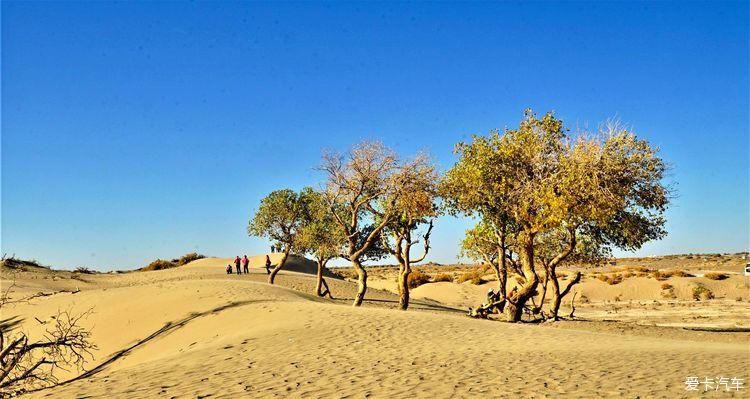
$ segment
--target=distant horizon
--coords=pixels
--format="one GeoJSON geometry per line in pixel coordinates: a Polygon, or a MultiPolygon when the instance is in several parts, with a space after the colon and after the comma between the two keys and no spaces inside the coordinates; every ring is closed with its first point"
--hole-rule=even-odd
{"type": "MultiPolygon", "coordinates": [[[[344,151],[363,139],[380,140],[406,158],[426,150],[442,173],[454,164],[454,143],[518,124],[526,107],[540,114],[551,110],[573,130],[617,118],[656,148],[671,167],[666,183],[676,187],[676,196],[666,213],[668,235],[633,252],[615,251],[615,255],[632,257],[745,252],[750,251],[750,123],[748,2],[634,3],[501,3],[484,4],[430,3],[47,3],[3,2],[0,6],[2,28],[1,252],[65,269],[83,266],[102,271],[136,269],[158,258],[169,259],[191,252],[213,255],[259,254],[269,250],[269,241],[247,236],[246,226],[261,198],[276,189],[319,185],[324,179],[317,169],[323,149],[344,151]]],[[[443,216],[436,220],[428,262],[447,264],[459,262],[459,244],[472,219],[443,216]]]]}

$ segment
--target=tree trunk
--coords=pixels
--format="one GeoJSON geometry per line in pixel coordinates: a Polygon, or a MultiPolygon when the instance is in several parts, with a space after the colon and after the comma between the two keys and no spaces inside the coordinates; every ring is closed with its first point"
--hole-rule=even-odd
{"type": "Polygon", "coordinates": [[[402,310],[407,310],[409,305],[409,298],[410,298],[408,278],[411,272],[410,268],[402,265],[400,269],[399,276],[399,292],[400,296],[399,303],[399,308],[402,310]]]}
{"type": "Polygon", "coordinates": [[[572,287],[576,284],[580,282],[582,276],[580,272],[576,272],[576,276],[570,281],[564,290],[560,293],[556,275],[555,274],[554,285],[556,286],[555,291],[555,297],[553,302],[552,311],[553,316],[554,320],[558,320],[558,315],[562,300],[569,292],[572,287]]]}
{"type": "Polygon", "coordinates": [[[291,246],[287,245],[285,249],[282,257],[280,261],[274,268],[271,272],[268,277],[268,280],[269,284],[274,284],[274,281],[277,274],[283,267],[288,257],[291,250],[291,246]]]}
{"type": "Polygon", "coordinates": [[[358,275],[358,290],[353,303],[353,306],[361,306],[364,299],[367,288],[367,272],[358,260],[352,260],[352,264],[356,271],[358,275]]]}
{"type": "Polygon", "coordinates": [[[323,278],[323,273],[324,263],[322,259],[318,259],[317,262],[316,284],[315,291],[316,295],[320,297],[324,296],[322,292],[323,278]]]}
{"type": "Polygon", "coordinates": [[[552,285],[553,299],[551,309],[550,308],[552,320],[558,320],[558,313],[561,302],[560,288],[558,278],[556,272],[553,267],[553,269],[549,271],[548,281],[549,279],[552,285]]]}
{"type": "Polygon", "coordinates": [[[523,310],[526,303],[535,293],[539,280],[534,268],[534,234],[528,233],[523,233],[520,241],[521,247],[520,258],[522,265],[522,269],[525,280],[524,284],[509,301],[505,309],[507,321],[513,322],[517,322],[521,320],[523,314],[523,310]]]}

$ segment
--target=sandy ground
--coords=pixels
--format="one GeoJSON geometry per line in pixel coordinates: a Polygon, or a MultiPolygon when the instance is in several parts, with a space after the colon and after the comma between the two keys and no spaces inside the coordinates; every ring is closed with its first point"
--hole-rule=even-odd
{"type": "MultiPolygon", "coordinates": [[[[741,377],[749,384],[750,335],[746,333],[711,333],[619,322],[589,321],[540,324],[512,324],[467,318],[461,310],[455,310],[450,301],[417,299],[408,312],[395,311],[397,296],[384,290],[369,289],[364,308],[348,306],[356,288],[352,282],[328,279],[336,300],[313,297],[314,278],[304,273],[282,272],[275,286],[265,284],[265,271],[255,266],[249,276],[225,275],[226,259],[204,259],[176,269],[125,274],[77,275],[42,271],[13,274],[19,295],[41,292],[52,294],[3,308],[2,318],[19,317],[24,320],[22,328],[34,337],[45,327],[33,319],[48,321],[59,309],[94,310],[85,322],[91,329],[98,348],[87,369],[101,365],[92,376],[59,387],[26,395],[35,398],[114,398],[345,397],[420,398],[491,397],[558,398],[563,397],[688,398],[702,395],[685,391],[685,377],[741,377]]],[[[422,297],[453,296],[461,299],[461,289],[481,289],[485,287],[436,282],[419,288],[438,290],[422,297]]],[[[750,387],[738,392],[708,392],[705,397],[748,397],[750,387]]],[[[3,288],[7,287],[10,273],[3,271],[3,288]]]]}

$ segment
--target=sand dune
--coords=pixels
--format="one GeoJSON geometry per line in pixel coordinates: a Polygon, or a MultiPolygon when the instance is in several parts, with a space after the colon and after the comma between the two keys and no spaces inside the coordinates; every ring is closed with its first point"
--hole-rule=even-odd
{"type": "MultiPolygon", "coordinates": [[[[336,301],[312,296],[313,276],[294,272],[281,272],[277,286],[265,284],[265,271],[255,266],[249,276],[224,275],[225,259],[205,259],[176,269],[115,275],[84,275],[84,281],[69,279],[84,286],[78,293],[58,293],[11,306],[2,317],[23,316],[25,329],[34,336],[44,328],[33,317],[45,321],[59,309],[94,310],[87,323],[99,348],[88,368],[103,364],[92,376],[59,387],[27,395],[34,398],[112,397],[116,398],[343,397],[434,398],[469,397],[629,397],[658,398],[693,397],[684,390],[684,379],[690,375],[747,377],[748,335],[705,334],[659,328],[656,333],[628,325],[616,334],[607,326],[593,322],[549,325],[510,324],[471,319],[434,301],[417,300],[409,312],[394,311],[396,295],[373,288],[363,309],[348,306],[356,288],[352,282],[330,279],[336,301]]],[[[21,291],[30,292],[47,282],[59,289],[61,280],[23,273],[16,276],[21,291]]],[[[420,286],[425,296],[439,296],[442,283],[420,286]]],[[[721,397],[742,397],[738,394],[721,392],[721,397]]]]}

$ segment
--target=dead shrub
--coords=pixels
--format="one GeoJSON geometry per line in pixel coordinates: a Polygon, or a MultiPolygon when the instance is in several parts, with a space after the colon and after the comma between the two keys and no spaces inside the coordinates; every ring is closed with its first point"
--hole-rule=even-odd
{"type": "Polygon", "coordinates": [[[674,288],[671,284],[667,283],[664,283],[661,285],[661,289],[664,290],[669,290],[674,288]]]}

